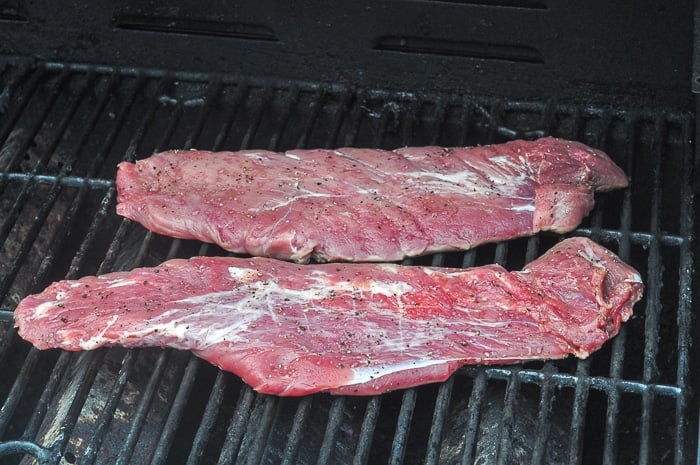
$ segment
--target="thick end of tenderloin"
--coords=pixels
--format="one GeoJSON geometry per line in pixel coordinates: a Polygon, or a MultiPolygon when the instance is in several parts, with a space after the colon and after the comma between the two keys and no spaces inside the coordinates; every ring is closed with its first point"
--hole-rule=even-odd
{"type": "Polygon", "coordinates": [[[537,260],[526,266],[521,276],[539,288],[542,295],[564,304],[557,309],[556,305],[549,306],[546,311],[534,312],[533,316],[545,330],[555,333],[571,345],[573,353],[583,359],[619,332],[622,323],[631,317],[634,304],[641,299],[644,287],[641,277],[637,271],[607,249],[586,238],[577,237],[562,241],[537,260]]]}
{"type": "Polygon", "coordinates": [[[606,153],[577,142],[548,137],[536,140],[530,148],[528,159],[536,172],[539,185],[566,183],[572,185],[584,185],[595,191],[607,191],[628,186],[628,178],[624,171],[612,161],[606,153]]]}

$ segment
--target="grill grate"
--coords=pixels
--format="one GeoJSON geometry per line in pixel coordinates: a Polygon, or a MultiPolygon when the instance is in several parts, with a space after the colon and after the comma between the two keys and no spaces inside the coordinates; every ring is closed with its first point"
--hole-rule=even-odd
{"type": "MultiPolygon", "coordinates": [[[[642,272],[648,289],[634,316],[615,339],[586,361],[535,362],[517,366],[465,367],[447,382],[369,398],[317,396],[286,400],[255,394],[232,375],[223,373],[186,352],[114,349],[83,353],[40,352],[20,340],[9,322],[0,322],[0,463],[103,463],[168,464],[289,463],[470,463],[518,464],[524,453],[531,463],[682,464],[697,460],[697,419],[693,415],[691,341],[695,331],[692,310],[694,211],[693,115],[656,109],[613,110],[552,102],[519,102],[461,96],[403,94],[320,85],[54,64],[34,65],[6,63],[0,79],[0,307],[13,309],[21,297],[44,288],[53,280],[155,264],[167,258],[224,253],[214,246],[160,237],[114,215],[116,162],[137,159],[164,148],[195,147],[214,149],[362,146],[394,147],[411,144],[467,145],[552,134],[603,148],[632,176],[631,189],[598,196],[596,210],[577,231],[606,245],[642,272]]],[[[529,262],[559,239],[544,233],[536,237],[483,246],[471,251],[416,258],[405,263],[464,267],[496,262],[512,269],[529,262]]]]}

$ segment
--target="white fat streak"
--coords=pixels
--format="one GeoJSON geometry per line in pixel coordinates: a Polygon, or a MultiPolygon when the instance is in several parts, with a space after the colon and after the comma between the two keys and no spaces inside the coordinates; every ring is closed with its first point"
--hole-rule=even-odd
{"type": "Polygon", "coordinates": [[[469,170],[465,170],[461,171],[448,173],[443,173],[427,171],[408,172],[406,175],[412,178],[430,178],[452,184],[466,184],[478,182],[480,178],[478,174],[469,170]]]}
{"type": "Polygon", "coordinates": [[[442,173],[430,171],[421,171],[405,173],[409,178],[421,179],[422,183],[429,185],[432,189],[452,193],[459,193],[463,195],[477,195],[496,192],[511,195],[515,193],[517,189],[528,176],[523,161],[518,162],[506,156],[498,155],[484,161],[464,161],[470,167],[464,170],[447,173],[442,173]],[[489,186],[484,185],[484,178],[488,179],[489,186]]]}
{"type": "Polygon", "coordinates": [[[373,294],[379,294],[390,297],[395,296],[400,296],[404,294],[413,290],[412,286],[405,282],[382,282],[372,281],[369,288],[369,292],[373,294]]]}
{"type": "MultiPolygon", "coordinates": [[[[269,316],[274,322],[278,322],[279,316],[275,310],[281,306],[304,305],[331,296],[331,290],[337,294],[344,292],[362,296],[365,292],[387,296],[398,300],[403,293],[410,292],[413,288],[405,282],[382,283],[370,282],[368,286],[358,287],[347,281],[331,283],[328,274],[319,270],[314,270],[311,284],[302,289],[293,289],[281,287],[275,280],[266,280],[251,282],[235,289],[189,297],[175,302],[184,305],[172,309],[149,321],[143,328],[128,330],[120,334],[120,339],[142,338],[154,334],[172,337],[182,342],[181,348],[191,348],[194,340],[198,349],[204,349],[210,345],[224,341],[233,342],[245,342],[254,330],[251,326],[264,316],[269,316]],[[222,311],[236,314],[235,318],[221,318],[222,311]],[[191,312],[185,309],[192,305],[197,305],[197,312],[191,312]],[[204,327],[200,324],[202,320],[212,322],[204,327]]],[[[241,277],[258,276],[255,269],[233,268],[228,271],[234,278],[241,277]]],[[[83,343],[81,347],[95,347],[106,342],[104,336],[106,329],[98,335],[83,343]]],[[[169,344],[175,348],[179,344],[169,344]]]]}
{"type": "Polygon", "coordinates": [[[461,271],[457,271],[451,270],[448,272],[442,269],[435,267],[423,267],[422,270],[423,273],[430,276],[435,275],[448,275],[451,277],[457,277],[463,274],[467,274],[468,270],[461,271]]]}
{"type": "Polygon", "coordinates": [[[108,342],[111,342],[112,340],[103,336],[109,329],[118,319],[118,315],[113,315],[111,319],[107,323],[103,330],[97,335],[92,337],[85,341],[81,341],[79,345],[83,350],[92,350],[97,348],[108,342]]]}
{"type": "MultiPolygon", "coordinates": [[[[283,207],[303,199],[316,198],[336,198],[341,196],[339,194],[335,194],[314,192],[304,189],[298,189],[299,195],[292,195],[284,199],[280,199],[276,202],[266,202],[264,210],[271,210],[283,207]]],[[[251,208],[251,210],[263,210],[263,208],[251,208]]]]}
{"type": "MultiPolygon", "coordinates": [[[[50,311],[60,303],[59,301],[48,301],[38,305],[34,308],[33,317],[35,319],[43,318],[52,312],[50,311]]],[[[61,299],[57,294],[57,298],[61,299]]]]}
{"type": "Polygon", "coordinates": [[[533,212],[535,211],[535,207],[534,202],[530,204],[522,205],[509,207],[509,210],[514,211],[526,211],[533,212]]]}
{"type": "MultiPolygon", "coordinates": [[[[603,269],[607,271],[607,269],[593,249],[588,242],[584,241],[583,244],[584,250],[577,251],[577,254],[588,261],[588,262],[597,267],[603,269]]],[[[638,273],[634,272],[630,278],[625,279],[625,282],[635,283],[639,283],[643,284],[642,277],[638,273]]]]}
{"type": "Polygon", "coordinates": [[[301,160],[301,157],[293,153],[287,152],[284,155],[289,158],[295,160],[301,160]]]}
{"type": "Polygon", "coordinates": [[[108,286],[109,289],[114,288],[132,285],[137,284],[135,281],[126,279],[124,280],[118,280],[108,286]]]}
{"type": "MultiPolygon", "coordinates": [[[[338,292],[361,293],[366,292],[383,295],[389,297],[397,297],[409,292],[413,291],[414,288],[409,284],[403,281],[383,282],[371,280],[368,287],[363,283],[342,281],[331,283],[326,272],[319,270],[315,270],[311,273],[317,281],[317,285],[313,286],[316,289],[321,289],[328,293],[329,288],[338,292]]],[[[378,268],[395,273],[399,270],[395,265],[388,264],[378,265],[378,268]]]]}
{"type": "Polygon", "coordinates": [[[387,263],[378,263],[374,266],[378,269],[385,272],[389,272],[395,274],[399,271],[401,267],[398,265],[387,263]]]}
{"type": "Polygon", "coordinates": [[[431,366],[445,364],[457,359],[456,357],[451,359],[415,360],[410,360],[392,365],[387,365],[375,367],[361,367],[352,369],[353,375],[351,381],[347,384],[361,384],[369,382],[380,377],[407,370],[425,368],[431,366]]]}
{"type": "Polygon", "coordinates": [[[238,281],[253,281],[258,274],[256,270],[250,268],[232,267],[228,267],[228,272],[230,276],[234,279],[238,281]]]}
{"type": "Polygon", "coordinates": [[[466,170],[458,172],[446,174],[426,171],[410,172],[405,174],[410,178],[420,179],[420,184],[428,187],[432,190],[444,193],[456,193],[462,195],[474,195],[483,194],[486,190],[478,175],[471,171],[466,170]]]}
{"type": "Polygon", "coordinates": [[[254,305],[254,298],[238,300],[229,304],[220,302],[210,302],[203,304],[197,308],[197,312],[190,312],[177,308],[163,313],[156,319],[150,321],[148,325],[139,330],[126,331],[121,337],[125,339],[142,338],[152,335],[157,335],[160,339],[164,336],[172,337],[182,344],[169,342],[169,346],[176,348],[187,349],[195,348],[204,349],[212,344],[220,343],[225,341],[234,342],[241,342],[246,340],[245,336],[251,324],[258,320],[263,312],[259,307],[254,305]],[[222,313],[227,311],[236,315],[235,319],[220,318],[222,313]],[[208,317],[211,324],[204,327],[196,320],[208,317]]]}

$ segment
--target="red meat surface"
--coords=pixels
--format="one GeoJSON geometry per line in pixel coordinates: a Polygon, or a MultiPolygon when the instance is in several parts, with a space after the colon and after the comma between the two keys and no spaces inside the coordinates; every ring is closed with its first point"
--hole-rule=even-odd
{"type": "Polygon", "coordinates": [[[464,364],[500,364],[539,359],[557,359],[573,354],[582,358],[601,347],[631,315],[633,306],[642,296],[643,286],[639,274],[606,249],[585,238],[566,239],[519,272],[510,272],[497,265],[463,269],[375,264],[335,264],[301,265],[264,258],[201,257],[170,260],[160,266],[54,283],[41,293],[24,298],[14,313],[19,334],[40,349],[89,350],[104,346],[165,347],[190,350],[200,357],[238,375],[258,392],[291,396],[320,392],[367,395],[443,380],[464,364]]]}
{"type": "Polygon", "coordinates": [[[117,175],[118,200],[117,213],[138,222],[155,232],[174,237],[216,243],[228,251],[295,261],[394,261],[433,252],[468,249],[482,243],[504,240],[548,230],[563,232],[573,230],[594,206],[593,192],[625,187],[628,181],[623,171],[602,152],[578,143],[548,137],[534,141],[515,141],[499,145],[467,148],[420,147],[385,150],[350,148],[331,150],[293,150],[281,154],[257,149],[238,152],[172,151],[160,153],[135,163],[120,163],[117,175]]]}

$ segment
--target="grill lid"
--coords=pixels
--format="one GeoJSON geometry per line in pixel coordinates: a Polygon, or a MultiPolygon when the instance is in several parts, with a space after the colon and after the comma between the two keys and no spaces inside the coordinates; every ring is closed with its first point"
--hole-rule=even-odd
{"type": "Polygon", "coordinates": [[[125,67],[143,67],[248,76],[272,76],[288,79],[415,92],[430,91],[460,92],[522,100],[540,100],[551,96],[560,101],[593,102],[601,106],[654,104],[676,109],[692,108],[691,79],[693,52],[693,1],[677,0],[670,4],[662,2],[616,2],[593,0],[583,5],[573,0],[370,0],[329,4],[321,0],[305,0],[292,3],[269,0],[243,1],[209,0],[206,5],[194,1],[90,2],[89,9],[81,2],[71,2],[56,6],[55,2],[6,0],[0,10],[3,29],[0,54],[11,56],[36,57],[46,61],[108,64],[125,67]]]}

